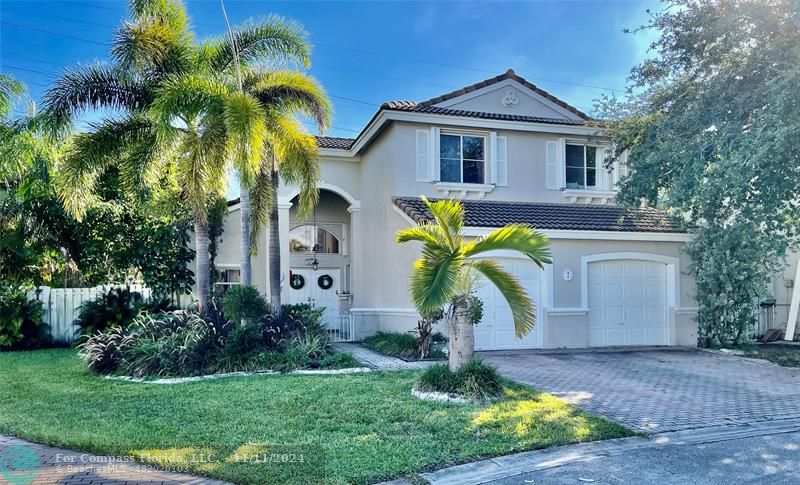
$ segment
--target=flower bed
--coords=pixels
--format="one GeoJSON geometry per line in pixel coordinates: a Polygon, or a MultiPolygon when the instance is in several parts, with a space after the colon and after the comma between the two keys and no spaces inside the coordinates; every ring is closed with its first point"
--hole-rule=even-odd
{"type": "Polygon", "coordinates": [[[101,374],[143,378],[157,376],[182,377],[237,372],[249,372],[269,370],[285,372],[301,369],[337,369],[359,367],[358,361],[351,354],[334,351],[329,345],[324,328],[319,321],[321,312],[306,306],[287,306],[276,316],[268,313],[257,319],[237,319],[229,322],[221,313],[202,314],[186,310],[150,313],[140,313],[129,325],[112,327],[87,337],[79,347],[81,357],[91,371],[101,374]]]}

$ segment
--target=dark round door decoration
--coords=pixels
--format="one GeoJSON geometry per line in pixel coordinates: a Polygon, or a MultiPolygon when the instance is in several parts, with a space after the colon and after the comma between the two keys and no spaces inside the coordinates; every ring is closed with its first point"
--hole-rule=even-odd
{"type": "Polygon", "coordinates": [[[319,287],[325,290],[329,289],[332,287],[333,283],[333,279],[330,275],[326,274],[322,275],[318,278],[318,283],[319,287]]]}
{"type": "Polygon", "coordinates": [[[290,285],[292,289],[298,290],[305,286],[305,280],[303,276],[299,274],[292,274],[291,278],[290,279],[290,285]]]}

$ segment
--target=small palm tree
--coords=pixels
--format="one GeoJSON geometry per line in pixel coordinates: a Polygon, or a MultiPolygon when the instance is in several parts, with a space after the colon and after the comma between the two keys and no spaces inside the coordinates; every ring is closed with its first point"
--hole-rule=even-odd
{"type": "Polygon", "coordinates": [[[497,287],[511,308],[517,337],[522,337],[532,329],[536,320],[534,305],[517,279],[505,271],[495,262],[489,259],[474,259],[491,251],[510,250],[520,252],[540,267],[551,262],[548,238],[527,225],[515,224],[507,225],[473,241],[466,241],[462,233],[464,222],[464,211],[461,202],[452,200],[430,201],[422,197],[434,220],[421,222],[415,227],[400,231],[397,235],[397,242],[417,241],[422,243],[422,255],[415,263],[411,274],[410,289],[413,302],[420,314],[425,315],[448,306],[445,315],[449,333],[449,368],[455,372],[471,360],[474,352],[474,328],[470,318],[473,271],[483,276],[497,287]]]}

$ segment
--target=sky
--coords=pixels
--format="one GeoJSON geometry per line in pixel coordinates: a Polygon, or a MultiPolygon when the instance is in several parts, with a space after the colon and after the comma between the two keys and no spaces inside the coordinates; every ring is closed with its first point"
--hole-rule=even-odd
{"type": "MultiPolygon", "coordinates": [[[[604,93],[622,95],[629,69],[644,59],[655,33],[626,34],[622,29],[638,27],[648,19],[646,10],[659,8],[654,1],[464,2],[313,1],[275,2],[259,0],[224,0],[232,24],[273,14],[302,23],[313,46],[311,74],[321,82],[334,104],[333,128],[326,135],[354,138],[382,102],[393,100],[421,101],[505,72],[509,67],[544,90],[589,113],[595,100],[604,93]]],[[[65,67],[105,60],[114,29],[125,17],[125,1],[67,1],[1,0],[0,5],[0,71],[27,83],[31,97],[35,102],[65,67]]],[[[185,2],[198,39],[224,34],[225,26],[219,0],[185,2]]],[[[25,106],[18,106],[17,114],[24,113],[25,106]]]]}

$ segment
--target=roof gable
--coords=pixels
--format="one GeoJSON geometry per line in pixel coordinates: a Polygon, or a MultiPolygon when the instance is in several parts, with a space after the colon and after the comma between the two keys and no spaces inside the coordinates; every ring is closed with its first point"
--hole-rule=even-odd
{"type": "Polygon", "coordinates": [[[576,120],[591,120],[589,116],[572,106],[529,82],[510,69],[505,73],[443,95],[418,103],[422,107],[433,107],[478,112],[558,119],[576,120]]]}

